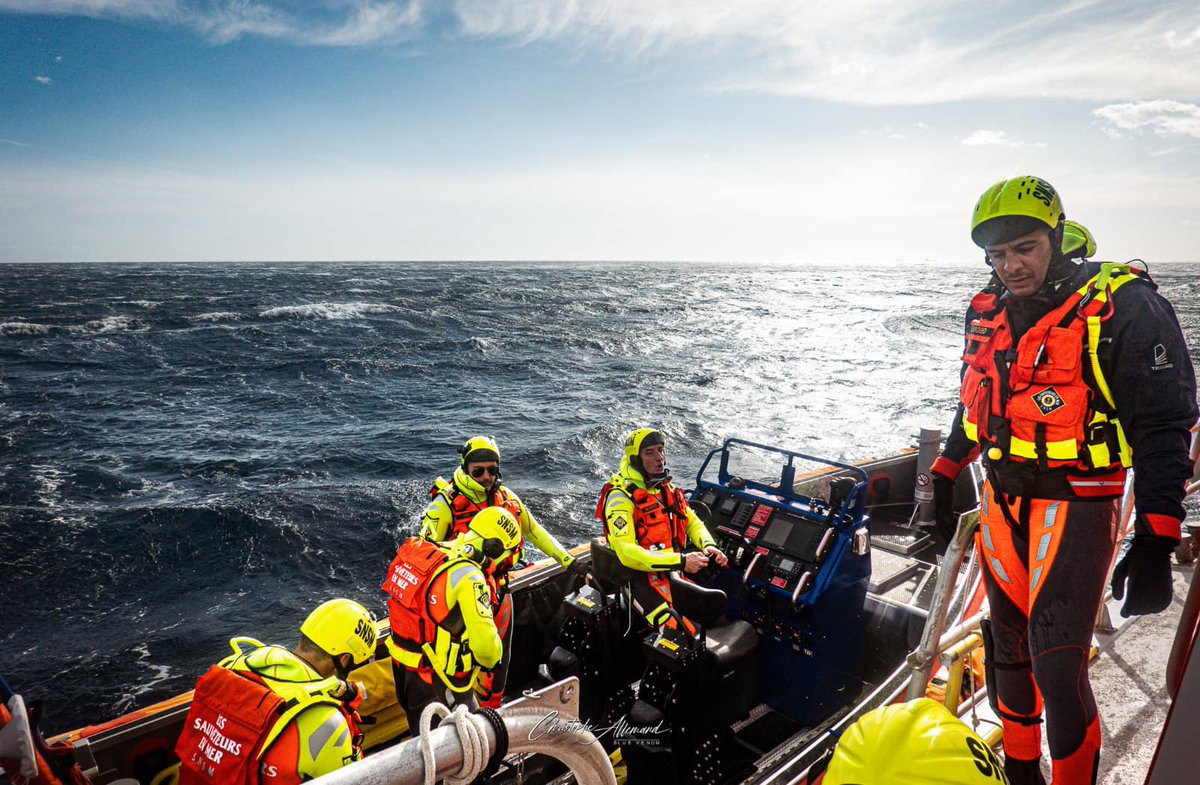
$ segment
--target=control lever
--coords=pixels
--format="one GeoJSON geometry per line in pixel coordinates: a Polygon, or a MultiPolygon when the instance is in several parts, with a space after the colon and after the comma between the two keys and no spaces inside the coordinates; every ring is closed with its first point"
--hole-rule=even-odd
{"type": "Polygon", "coordinates": [[[798,598],[806,589],[811,579],[811,571],[806,571],[799,579],[793,592],[791,598],[793,608],[798,610],[796,605],[798,598]]]}
{"type": "Polygon", "coordinates": [[[762,553],[756,551],[755,555],[746,569],[743,575],[742,582],[743,586],[747,586],[752,573],[763,555],[762,553]]]}
{"type": "Polygon", "coordinates": [[[819,562],[823,555],[828,545],[834,530],[831,528],[827,528],[814,554],[814,560],[819,562]]]}

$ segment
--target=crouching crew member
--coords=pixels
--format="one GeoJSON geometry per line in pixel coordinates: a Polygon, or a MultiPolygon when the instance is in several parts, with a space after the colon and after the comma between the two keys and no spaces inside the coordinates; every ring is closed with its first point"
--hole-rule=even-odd
{"type": "Polygon", "coordinates": [[[349,670],[368,661],[376,649],[375,617],[356,601],[335,598],[317,607],[300,626],[301,640],[293,651],[249,638],[236,638],[229,641],[234,653],[215,665],[199,679],[185,725],[175,749],[181,761],[179,785],[294,785],[333,771],[359,758],[361,740],[355,710],[366,695],[361,684],[344,681],[349,670]]]}
{"type": "MultiPolygon", "coordinates": [[[[643,427],[631,433],[625,441],[624,456],[617,471],[601,491],[596,514],[603,524],[608,543],[624,566],[645,575],[631,579],[630,586],[634,609],[653,626],[674,626],[674,621],[668,613],[671,607],[670,572],[681,569],[686,573],[695,573],[708,566],[710,557],[725,567],[728,558],[718,549],[704,524],[690,508],[682,491],[673,485],[665,462],[665,440],[661,431],[643,427]],[[684,553],[689,542],[700,550],[684,553]]],[[[695,629],[687,622],[690,632],[695,629]]]]}
{"type": "Polygon", "coordinates": [[[425,511],[419,536],[431,542],[447,542],[466,532],[470,522],[479,511],[492,507],[505,508],[519,522],[521,541],[508,561],[494,563],[491,569],[495,588],[493,608],[497,628],[503,644],[503,658],[496,667],[480,674],[476,687],[480,704],[497,709],[502,701],[512,649],[512,600],[507,591],[509,571],[522,559],[525,539],[572,572],[583,573],[583,564],[577,564],[556,539],[541,526],[516,494],[501,484],[500,453],[496,441],[492,437],[478,436],[470,439],[458,450],[462,460],[450,483],[440,476],[431,491],[432,500],[425,511]]]}
{"type": "Polygon", "coordinates": [[[521,543],[518,520],[504,507],[489,507],[474,515],[466,532],[447,544],[437,544],[414,536],[403,544],[391,564],[382,587],[387,592],[391,634],[386,643],[392,656],[397,696],[415,733],[422,710],[435,700],[451,707],[460,704],[476,707],[474,690],[481,669],[494,669],[502,660],[503,646],[493,615],[494,581],[490,574],[493,565],[508,562],[521,543]]]}

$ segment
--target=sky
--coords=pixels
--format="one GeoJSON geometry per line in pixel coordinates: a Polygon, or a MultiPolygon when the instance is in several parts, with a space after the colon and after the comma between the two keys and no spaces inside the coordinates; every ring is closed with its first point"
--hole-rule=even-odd
{"type": "Polygon", "coordinates": [[[0,0],[0,261],[367,260],[607,260],[969,264],[982,258],[969,239],[970,210],[985,187],[1005,177],[1034,173],[1058,187],[1068,215],[1094,231],[1102,260],[1200,261],[1200,2],[974,2],[953,0],[0,0]]]}

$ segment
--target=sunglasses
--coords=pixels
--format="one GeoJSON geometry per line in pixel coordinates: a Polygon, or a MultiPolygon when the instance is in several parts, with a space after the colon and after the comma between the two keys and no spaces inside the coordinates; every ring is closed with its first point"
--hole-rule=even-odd
{"type": "Polygon", "coordinates": [[[477,480],[485,475],[499,476],[500,471],[498,466],[476,466],[471,468],[470,475],[477,480]]]}

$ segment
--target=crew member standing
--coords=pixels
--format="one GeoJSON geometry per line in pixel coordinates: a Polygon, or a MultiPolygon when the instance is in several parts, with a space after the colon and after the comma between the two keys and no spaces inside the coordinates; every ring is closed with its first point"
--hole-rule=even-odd
{"type": "Polygon", "coordinates": [[[386,643],[392,656],[397,696],[407,715],[410,729],[415,734],[422,709],[435,700],[451,707],[463,703],[474,708],[476,683],[482,670],[494,669],[502,660],[503,646],[493,615],[494,582],[491,575],[494,564],[508,561],[521,542],[518,520],[505,508],[490,506],[475,515],[466,532],[449,543],[441,544],[414,537],[404,542],[390,566],[382,587],[389,595],[388,605],[391,634],[386,643]]]}
{"type": "Polygon", "coordinates": [[[643,428],[630,433],[625,442],[624,455],[617,471],[602,489],[596,511],[610,546],[624,566],[643,575],[630,581],[633,608],[653,626],[674,623],[668,613],[671,607],[670,572],[681,569],[686,573],[696,573],[707,566],[711,557],[724,567],[728,559],[717,547],[706,527],[690,507],[682,491],[674,486],[666,466],[664,436],[659,430],[643,428]],[[697,550],[684,553],[690,542],[697,550]]]}
{"type": "Polygon", "coordinates": [[[528,540],[567,569],[577,574],[585,571],[549,532],[543,529],[518,496],[501,483],[500,452],[494,438],[476,435],[459,448],[461,461],[450,483],[440,476],[431,491],[432,500],[425,510],[420,533],[421,537],[432,542],[446,542],[465,532],[475,514],[488,507],[498,507],[508,510],[520,524],[521,542],[507,562],[495,562],[489,567],[496,591],[494,599],[494,616],[503,644],[504,658],[495,668],[481,674],[477,684],[480,704],[497,709],[502,701],[512,649],[512,600],[507,590],[509,572],[523,556],[524,540],[528,540]]]}
{"type": "Polygon", "coordinates": [[[295,785],[338,769],[360,757],[360,737],[355,710],[366,696],[361,684],[345,681],[349,668],[367,662],[375,652],[376,634],[375,617],[356,601],[335,598],[317,607],[300,626],[301,640],[292,652],[280,646],[267,646],[251,638],[236,638],[229,641],[234,653],[213,667],[198,681],[187,719],[175,750],[181,761],[178,785],[295,785]]]}
{"type": "Polygon", "coordinates": [[[974,297],[967,312],[960,403],[945,449],[932,467],[939,534],[948,540],[956,523],[950,507],[954,480],[963,467],[980,455],[988,473],[977,538],[990,605],[996,690],[1004,724],[1005,769],[1012,784],[1044,783],[1039,767],[1043,702],[1055,785],[1090,785],[1096,776],[1101,738],[1097,710],[1088,677],[1088,651],[1111,557],[1127,468],[1135,468],[1136,520],[1132,544],[1113,574],[1114,597],[1126,598],[1122,615],[1157,613],[1172,599],[1171,554],[1180,539],[1185,484],[1190,476],[1189,430],[1197,418],[1195,375],[1177,318],[1148,275],[1125,265],[1071,262],[1062,252],[1065,213],[1058,192],[1045,180],[1025,175],[1000,182],[985,190],[973,211],[971,239],[984,250],[994,275],[986,288],[974,297]]]}

